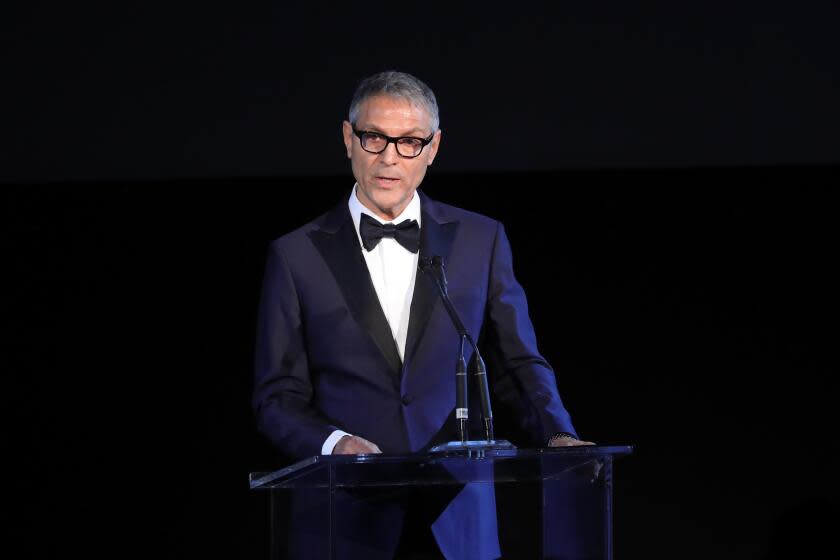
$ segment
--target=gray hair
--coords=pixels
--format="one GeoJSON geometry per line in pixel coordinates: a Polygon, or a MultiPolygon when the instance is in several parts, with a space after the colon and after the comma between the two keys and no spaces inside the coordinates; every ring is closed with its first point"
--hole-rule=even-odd
{"type": "Polygon", "coordinates": [[[384,95],[404,99],[413,105],[425,109],[431,117],[432,132],[437,132],[439,125],[439,112],[436,98],[433,92],[427,85],[417,78],[409,74],[396,71],[384,71],[364,79],[355,90],[351,103],[349,113],[349,122],[355,125],[358,118],[361,104],[368,98],[378,95],[384,95]]]}

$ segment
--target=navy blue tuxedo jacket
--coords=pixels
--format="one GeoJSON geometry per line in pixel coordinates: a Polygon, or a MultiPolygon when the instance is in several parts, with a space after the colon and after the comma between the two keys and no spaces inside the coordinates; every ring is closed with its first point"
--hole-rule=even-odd
{"type": "MultiPolygon", "coordinates": [[[[368,271],[345,199],[330,212],[271,243],[259,312],[254,403],[260,431],[291,461],[319,454],[326,438],[337,428],[375,442],[386,453],[409,454],[456,438],[454,414],[455,396],[454,368],[460,341],[430,278],[418,271],[411,305],[404,361],[400,356],[368,271]]],[[[520,437],[518,445],[543,446],[555,432],[576,433],[558,394],[554,373],[539,353],[523,290],[513,275],[510,246],[499,221],[434,201],[420,193],[422,218],[420,257],[442,256],[446,265],[449,294],[466,327],[483,348],[496,406],[520,437]]],[[[447,558],[485,559],[498,557],[496,505],[492,486],[466,484],[431,526],[439,547],[447,558]]],[[[347,558],[392,558],[407,507],[394,504],[371,510],[356,500],[348,500],[338,547],[347,558]]],[[[290,539],[291,556],[305,558],[326,537],[319,533],[319,496],[299,494],[290,539]]],[[[472,398],[472,437],[482,438],[476,398],[472,398]]],[[[506,436],[505,427],[497,421],[497,435],[506,436]]]]}
{"type": "MultiPolygon", "coordinates": [[[[288,458],[296,460],[319,454],[323,443],[333,430],[340,429],[375,442],[386,454],[418,452],[434,444],[454,439],[454,366],[460,341],[430,278],[418,271],[411,305],[404,362],[401,358],[371,280],[345,199],[332,210],[308,224],[274,241],[270,248],[259,312],[254,403],[260,431],[288,458]]],[[[554,372],[539,353],[523,290],[514,277],[510,247],[502,225],[495,220],[431,200],[420,192],[422,219],[420,257],[442,256],[446,265],[449,294],[468,331],[487,349],[489,375],[495,402],[517,423],[516,430],[527,437],[526,444],[544,446],[552,433],[576,433],[558,394],[554,372]]],[[[477,401],[472,401],[471,420],[477,420],[477,401]]]]}

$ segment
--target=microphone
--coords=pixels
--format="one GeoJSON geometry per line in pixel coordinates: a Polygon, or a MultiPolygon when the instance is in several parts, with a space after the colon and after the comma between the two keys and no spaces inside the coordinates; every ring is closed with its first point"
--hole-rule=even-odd
{"type": "Polygon", "coordinates": [[[438,288],[438,292],[456,330],[460,336],[468,338],[474,348],[475,346],[452,303],[448,295],[447,283],[442,259],[438,255],[430,258],[426,257],[419,260],[419,269],[423,272],[430,275],[438,288]]]}
{"type": "Polygon", "coordinates": [[[469,336],[448,296],[447,285],[442,259],[437,256],[430,258],[426,257],[419,259],[418,266],[421,272],[429,275],[433,279],[447,311],[460,337],[459,353],[457,359],[455,369],[456,397],[456,420],[461,443],[465,445],[469,438],[468,418],[469,414],[468,401],[468,387],[467,368],[464,356],[464,348],[465,340],[469,336]]]}
{"type": "Polygon", "coordinates": [[[431,277],[454,326],[460,337],[460,351],[456,367],[456,418],[458,422],[461,439],[460,445],[456,444],[435,447],[431,450],[447,450],[453,448],[476,448],[481,447],[512,448],[511,443],[504,441],[495,442],[492,410],[486,368],[477,345],[464,326],[448,294],[444,262],[440,256],[419,258],[418,269],[431,277]],[[479,390],[481,411],[483,419],[486,442],[469,442],[467,427],[468,413],[467,390],[467,375],[463,357],[465,340],[469,342],[474,351],[475,375],[479,390]]]}

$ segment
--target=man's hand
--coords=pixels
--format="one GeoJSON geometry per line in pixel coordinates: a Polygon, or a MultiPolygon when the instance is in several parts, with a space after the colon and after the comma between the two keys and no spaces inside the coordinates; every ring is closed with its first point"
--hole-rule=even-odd
{"type": "Polygon", "coordinates": [[[573,437],[566,435],[561,436],[552,438],[548,443],[548,447],[559,447],[576,446],[595,445],[594,442],[580,440],[573,437]]]}
{"type": "MultiPolygon", "coordinates": [[[[548,443],[548,447],[563,447],[582,446],[595,445],[595,443],[587,441],[579,440],[568,434],[560,434],[550,439],[548,443]]],[[[594,483],[598,479],[602,466],[601,460],[594,460],[578,466],[575,470],[587,478],[590,482],[594,483]]]]}
{"type": "Polygon", "coordinates": [[[348,435],[342,437],[336,444],[333,450],[333,454],[339,455],[350,454],[378,454],[382,453],[379,447],[375,444],[361,437],[348,435]]]}

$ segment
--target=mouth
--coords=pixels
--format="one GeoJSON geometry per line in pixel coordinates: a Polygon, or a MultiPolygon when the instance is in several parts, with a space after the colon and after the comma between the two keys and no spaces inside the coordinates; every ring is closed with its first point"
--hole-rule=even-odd
{"type": "Polygon", "coordinates": [[[396,185],[400,180],[399,178],[383,176],[375,176],[375,180],[378,185],[384,187],[390,187],[396,185]]]}

